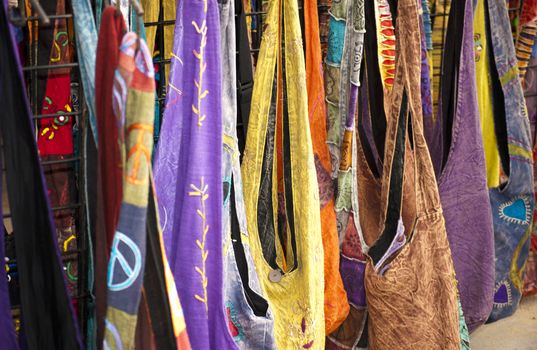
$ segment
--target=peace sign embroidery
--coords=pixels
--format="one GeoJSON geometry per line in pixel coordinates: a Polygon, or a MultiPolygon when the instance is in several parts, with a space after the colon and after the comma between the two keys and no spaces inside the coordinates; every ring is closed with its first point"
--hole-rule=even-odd
{"type": "Polygon", "coordinates": [[[108,289],[112,291],[120,291],[129,288],[136,280],[140,273],[142,264],[142,258],[140,250],[136,243],[126,235],[118,231],[116,231],[112,245],[108,271],[108,289]],[[118,265],[116,270],[117,263],[118,265]]]}

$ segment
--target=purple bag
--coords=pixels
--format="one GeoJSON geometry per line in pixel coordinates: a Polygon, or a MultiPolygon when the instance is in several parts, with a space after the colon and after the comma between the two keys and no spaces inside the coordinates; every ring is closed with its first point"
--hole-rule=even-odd
{"type": "Polygon", "coordinates": [[[433,163],[442,166],[437,179],[450,247],[451,248],[461,302],[466,322],[470,332],[486,321],[492,309],[494,284],[494,241],[492,217],[487,187],[485,161],[477,102],[474,60],[473,21],[472,0],[452,3],[444,52],[438,122],[443,128],[443,147],[429,147],[433,163]]]}

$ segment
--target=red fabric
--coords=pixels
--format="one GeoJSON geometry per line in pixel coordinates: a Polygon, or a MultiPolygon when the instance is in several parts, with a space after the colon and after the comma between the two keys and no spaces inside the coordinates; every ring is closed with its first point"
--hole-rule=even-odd
{"type": "Polygon", "coordinates": [[[112,97],[114,74],[118,65],[119,53],[119,48],[123,35],[127,30],[122,16],[116,12],[116,8],[111,6],[104,10],[100,29],[97,49],[95,82],[96,88],[96,108],[98,132],[98,148],[99,170],[103,200],[106,236],[108,243],[106,247],[110,248],[118,218],[122,197],[122,177],[123,171],[120,150],[118,146],[118,128],[112,105],[112,97]]]}
{"type": "Polygon", "coordinates": [[[97,345],[98,349],[102,348],[104,333],[104,320],[106,313],[107,266],[112,241],[119,216],[119,212],[123,194],[122,177],[123,170],[120,150],[118,144],[118,128],[112,105],[112,98],[114,74],[118,65],[119,55],[119,47],[126,28],[122,15],[116,11],[116,7],[110,6],[103,11],[100,28],[97,48],[95,81],[96,89],[95,97],[98,134],[97,208],[96,213],[95,250],[96,257],[95,274],[96,310],[97,334],[97,345]]]}
{"type": "MultiPolygon", "coordinates": [[[[54,118],[46,118],[41,120],[40,123],[38,138],[38,147],[40,156],[55,155],[69,155],[74,153],[73,147],[72,116],[59,116],[54,118]]],[[[70,86],[71,82],[69,73],[61,74],[50,74],[46,84],[46,89],[41,114],[50,114],[62,112],[67,113],[72,112],[71,105],[71,95],[70,86]]]]}

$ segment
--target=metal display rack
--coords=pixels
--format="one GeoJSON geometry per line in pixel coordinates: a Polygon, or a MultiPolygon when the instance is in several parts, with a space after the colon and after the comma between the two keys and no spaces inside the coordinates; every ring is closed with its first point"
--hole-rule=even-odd
{"type": "MultiPolygon", "coordinates": [[[[71,182],[74,201],[68,204],[52,208],[53,213],[60,213],[74,216],[76,230],[75,234],[76,246],[65,249],[63,242],[59,242],[61,254],[66,272],[72,264],[76,263],[76,276],[72,276],[70,283],[76,284],[71,297],[77,301],[78,319],[82,334],[86,334],[86,322],[88,306],[88,299],[91,294],[88,290],[88,231],[86,219],[86,211],[88,200],[85,195],[86,181],[86,137],[92,137],[88,125],[86,107],[84,101],[79,69],[75,49],[74,62],[65,64],[51,65],[37,65],[37,39],[27,45],[26,60],[23,70],[33,114],[34,126],[37,138],[38,123],[40,119],[57,117],[63,115],[73,119],[75,153],[71,156],[55,160],[42,160],[41,164],[46,172],[53,166],[61,165],[73,172],[75,181],[71,182]],[[40,102],[38,98],[38,72],[52,70],[70,67],[72,81],[77,88],[78,102],[71,112],[66,113],[42,114],[40,102]]],[[[154,58],[153,63],[159,66],[161,75],[157,90],[156,102],[158,103],[161,118],[165,107],[167,80],[165,67],[170,64],[170,59],[164,59],[164,28],[175,24],[175,20],[163,20],[163,0],[159,0],[161,14],[157,22],[145,22],[146,27],[157,27],[156,34],[156,48],[160,53],[159,57],[154,58]]],[[[267,13],[265,8],[266,0],[255,0],[251,12],[245,13],[246,17],[255,21],[255,28],[250,31],[250,52],[255,63],[261,42],[261,33],[257,28],[263,28],[263,23],[267,13]]],[[[444,40],[447,29],[448,13],[434,13],[432,8],[431,17],[432,21],[442,20],[442,42],[434,46],[434,54],[443,55],[444,40]]],[[[237,132],[239,140],[239,147],[242,154],[246,136],[247,122],[242,120],[239,113],[237,124],[237,132]]],[[[331,0],[319,0],[319,17],[320,21],[326,20],[331,0]]],[[[71,13],[63,15],[53,15],[49,16],[52,26],[55,20],[62,19],[70,20],[74,17],[71,13]]],[[[327,34],[321,31],[321,46],[326,47],[327,34]]],[[[523,0],[519,0],[517,7],[509,8],[509,12],[520,11],[523,0]]],[[[433,75],[438,76],[442,75],[441,66],[434,67],[433,75]]],[[[10,213],[3,214],[4,223],[9,225],[10,213]]],[[[303,11],[302,0],[298,0],[300,16],[303,17],[303,11]]],[[[37,23],[37,16],[26,17],[26,20],[37,23]]],[[[33,25],[34,36],[42,27],[33,25]]],[[[76,44],[76,33],[72,33],[74,46],[76,44]]],[[[447,2],[451,0],[435,0],[439,2],[447,2]]],[[[158,134],[155,138],[155,143],[158,143],[158,134]]],[[[235,13],[236,19],[241,13],[235,13]]],[[[72,12],[68,7],[66,12],[72,12]]],[[[237,31],[239,26],[236,20],[237,31]]],[[[17,309],[16,305],[12,308],[17,309]]]]}
{"type": "MultiPolygon", "coordinates": [[[[86,110],[80,78],[79,67],[75,53],[73,63],[50,65],[39,65],[37,60],[38,48],[38,41],[26,42],[25,59],[23,63],[23,72],[32,113],[33,124],[37,140],[39,127],[39,120],[47,118],[72,118],[75,151],[72,155],[57,157],[59,159],[47,160],[40,158],[40,162],[45,174],[59,171],[66,172],[72,175],[68,190],[72,202],[62,205],[51,207],[54,221],[59,217],[72,217],[74,230],[67,239],[58,240],[64,270],[68,284],[68,290],[71,298],[76,305],[77,317],[82,334],[85,334],[87,309],[87,300],[89,296],[87,279],[88,263],[88,235],[86,217],[87,198],[85,196],[86,181],[85,172],[85,141],[86,134],[89,130],[86,118],[86,110]],[[38,75],[46,72],[66,68],[70,68],[71,84],[71,111],[46,114],[41,113],[42,101],[38,101],[38,75]],[[75,95],[79,99],[72,99],[75,95]]],[[[32,22],[32,35],[35,39],[42,28],[50,29],[50,26],[37,25],[39,19],[35,16],[25,18],[27,22],[32,22]]],[[[64,19],[70,20],[74,16],[69,13],[62,15],[52,15],[48,16],[51,21],[50,25],[54,25],[55,20],[64,19]]],[[[20,305],[11,305],[16,325],[19,325],[20,305]]],[[[8,210],[4,210],[3,219],[5,227],[11,227],[11,214],[8,210]]],[[[9,261],[10,271],[16,270],[16,257],[9,261]]],[[[71,33],[73,38],[73,45],[76,45],[76,33],[71,33]]],[[[4,197],[3,205],[8,207],[7,199],[4,197]]],[[[24,27],[25,34],[30,34],[28,27],[24,27]]],[[[71,12],[69,8],[66,7],[67,12],[71,12]]],[[[28,40],[29,35],[23,37],[28,40]]]]}

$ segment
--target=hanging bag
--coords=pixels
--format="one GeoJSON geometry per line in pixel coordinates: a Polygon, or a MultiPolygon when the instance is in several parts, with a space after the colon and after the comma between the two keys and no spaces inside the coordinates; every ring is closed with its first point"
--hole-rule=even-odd
{"type": "Polygon", "coordinates": [[[240,156],[237,134],[237,79],[234,0],[219,2],[222,68],[223,143],[222,164],[222,180],[224,193],[223,202],[223,235],[224,279],[224,305],[229,331],[235,342],[242,349],[270,350],[274,348],[273,317],[266,300],[262,295],[259,280],[251,254],[248,242],[248,235],[239,160],[240,156]]]}
{"type": "Polygon", "coordinates": [[[520,300],[523,286],[524,271],[529,250],[529,240],[531,233],[531,224],[534,205],[533,177],[530,127],[521,86],[519,81],[517,64],[507,11],[503,2],[496,0],[487,0],[488,16],[486,16],[487,35],[490,39],[491,69],[494,99],[494,111],[499,148],[503,171],[508,178],[507,183],[489,190],[494,226],[496,265],[496,281],[493,308],[489,321],[494,321],[512,314],[516,309],[520,300]]]}
{"type": "Polygon", "coordinates": [[[460,349],[459,320],[456,281],[433,169],[423,134],[421,102],[419,89],[420,73],[420,45],[417,7],[413,0],[401,0],[398,4],[397,32],[399,40],[396,75],[391,100],[392,106],[387,112],[387,127],[381,197],[380,234],[367,253],[367,264],[365,272],[365,283],[369,314],[369,344],[371,349],[427,349],[431,348],[460,349]],[[405,147],[407,131],[412,137],[414,160],[416,208],[417,214],[413,225],[408,227],[409,237],[405,236],[400,209],[407,204],[402,195],[403,188],[405,153],[409,150],[405,147]],[[413,124],[407,126],[408,117],[413,124]]]}
{"type": "Polygon", "coordinates": [[[486,179],[485,159],[479,123],[479,114],[477,106],[474,53],[472,5],[471,1],[452,2],[446,37],[442,70],[441,89],[438,116],[445,142],[443,152],[430,154],[433,161],[443,165],[438,178],[438,186],[457,279],[461,303],[469,329],[473,330],[485,322],[492,308],[492,299],[494,284],[494,245],[492,221],[486,179]]]}
{"type": "Polygon", "coordinates": [[[269,5],[257,67],[249,122],[247,143],[242,165],[242,173],[244,180],[244,194],[250,245],[262,287],[267,298],[275,319],[274,333],[277,349],[324,349],[324,334],[325,324],[323,312],[324,294],[323,252],[319,208],[319,195],[308,118],[308,110],[305,84],[304,55],[300,30],[297,2],[292,0],[272,0],[269,5]]]}

